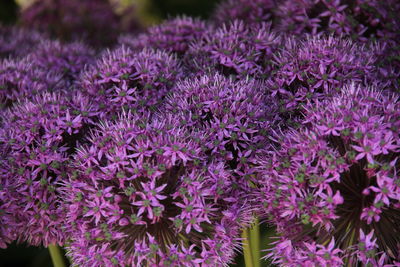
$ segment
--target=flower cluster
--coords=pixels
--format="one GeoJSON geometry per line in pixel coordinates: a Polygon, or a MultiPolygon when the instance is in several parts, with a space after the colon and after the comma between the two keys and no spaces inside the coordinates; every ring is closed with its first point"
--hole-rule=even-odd
{"type": "Polygon", "coordinates": [[[217,160],[225,163],[225,168],[232,170],[238,178],[235,187],[248,188],[253,169],[251,165],[257,153],[268,146],[267,137],[271,123],[275,118],[275,106],[264,94],[263,88],[265,84],[254,79],[235,81],[218,74],[211,76],[203,76],[199,78],[189,78],[178,83],[166,101],[165,106],[161,111],[175,116],[182,126],[188,128],[197,137],[197,141],[202,145],[202,149],[208,156],[210,161],[217,160]]]}
{"type": "Polygon", "coordinates": [[[274,20],[274,14],[278,4],[278,1],[274,0],[255,0],[251,1],[241,0],[228,0],[226,1],[222,1],[216,8],[212,16],[213,21],[220,24],[236,20],[241,20],[249,24],[253,24],[272,21],[274,20]]]}
{"type": "Polygon", "coordinates": [[[192,141],[185,129],[176,126],[173,120],[168,116],[162,120],[149,121],[149,116],[128,115],[122,115],[116,122],[104,122],[91,134],[89,146],[79,147],[74,166],[75,171],[71,173],[69,182],[65,184],[64,193],[68,208],[67,221],[74,229],[69,249],[69,255],[75,263],[84,266],[119,266],[123,265],[136,266],[146,265],[153,266],[222,266],[231,261],[233,250],[238,244],[237,238],[240,227],[240,212],[224,198],[216,196],[214,190],[207,185],[215,179],[225,182],[229,173],[219,169],[218,165],[213,163],[205,165],[204,156],[199,145],[192,141]]]}
{"type": "Polygon", "coordinates": [[[346,39],[339,39],[332,36],[327,37],[315,36],[309,36],[305,41],[297,41],[293,39],[287,41],[286,45],[275,58],[274,63],[278,66],[277,69],[268,81],[268,89],[272,95],[276,96],[280,106],[280,111],[287,124],[293,124],[301,115],[303,105],[308,101],[312,101],[329,97],[341,91],[344,85],[350,81],[363,83],[367,79],[372,76],[375,70],[375,56],[371,51],[346,39]]]}
{"type": "Polygon", "coordinates": [[[204,35],[209,28],[204,21],[198,19],[185,16],[178,17],[166,21],[159,25],[155,26],[149,28],[146,33],[136,36],[129,35],[127,36],[123,36],[119,39],[119,43],[124,45],[134,50],[141,50],[145,47],[165,50],[169,52],[174,52],[183,55],[188,49],[190,43],[197,40],[204,35]]]}
{"type": "Polygon", "coordinates": [[[76,81],[84,67],[90,64],[94,61],[94,52],[88,46],[78,42],[66,44],[62,44],[58,41],[42,41],[30,55],[31,56],[30,60],[34,66],[34,68],[40,68],[46,71],[50,69],[55,72],[63,75],[62,79],[69,85],[70,85],[76,81]]]}
{"type": "Polygon", "coordinates": [[[154,108],[159,103],[181,75],[181,69],[179,61],[172,55],[164,51],[157,51],[150,49],[145,49],[138,52],[134,52],[123,46],[112,51],[108,51],[98,60],[96,64],[83,73],[80,81],[84,94],[88,95],[98,105],[103,117],[111,117],[115,118],[120,111],[127,110],[141,111],[145,109],[154,108]]]}
{"type": "Polygon", "coordinates": [[[265,222],[275,229],[276,236],[266,256],[279,266],[398,266],[400,262],[400,84],[400,18],[400,2],[395,0],[226,0],[218,4],[208,20],[181,15],[137,32],[133,8],[124,0],[37,0],[21,11],[20,26],[0,27],[0,249],[13,242],[39,246],[64,245],[73,266],[101,267],[120,266],[192,266],[197,267],[228,266],[243,247],[246,265],[257,265],[257,228],[248,228],[254,223],[265,222]]]}
{"type": "Polygon", "coordinates": [[[398,10],[400,10],[400,5],[398,1],[394,0],[385,1],[373,0],[323,0],[319,1],[307,0],[284,0],[278,7],[275,14],[279,22],[276,28],[281,31],[288,32],[292,34],[300,35],[306,33],[310,33],[314,34],[320,32],[340,34],[348,36],[355,40],[365,41],[373,39],[394,39],[398,38],[400,26],[400,21],[398,18],[398,10]]]}
{"type": "Polygon", "coordinates": [[[400,229],[399,225],[400,213],[400,182],[398,174],[399,169],[400,141],[399,133],[400,123],[400,104],[398,95],[386,95],[375,89],[351,84],[339,95],[331,99],[316,102],[306,106],[306,128],[294,129],[280,138],[280,149],[260,161],[260,171],[264,184],[260,192],[259,200],[269,220],[275,223],[282,236],[271,255],[277,262],[287,266],[292,266],[288,260],[310,260],[315,264],[320,261],[319,257],[336,262],[322,265],[333,266],[347,262],[364,265],[383,266],[379,263],[394,263],[399,261],[400,229]]]}
{"type": "Polygon", "coordinates": [[[96,113],[89,101],[78,92],[68,96],[58,93],[44,93],[38,95],[31,101],[22,102],[1,114],[2,128],[0,132],[0,150],[2,156],[0,162],[0,175],[2,186],[0,193],[0,200],[1,208],[8,212],[12,209],[12,214],[15,224],[2,215],[2,220],[6,221],[10,232],[19,232],[18,241],[25,241],[33,245],[60,243],[64,242],[66,237],[63,230],[65,211],[63,205],[59,200],[58,184],[66,178],[66,165],[76,146],[85,140],[81,138],[93,123],[93,119],[96,113]]]}
{"type": "Polygon", "coordinates": [[[118,16],[113,12],[113,8],[107,0],[88,0],[84,1],[76,0],[37,0],[22,11],[20,20],[23,25],[28,28],[34,28],[44,32],[48,32],[52,35],[64,41],[79,40],[83,39],[90,44],[94,46],[104,46],[112,44],[116,41],[120,30],[120,22],[118,16]]]}
{"type": "Polygon", "coordinates": [[[237,20],[233,22],[225,24],[221,27],[207,32],[198,42],[192,43],[187,54],[186,64],[190,70],[196,74],[201,74],[208,73],[211,67],[211,72],[219,71],[218,72],[225,75],[237,75],[241,77],[248,75],[258,78],[267,78],[273,68],[271,62],[274,53],[281,44],[281,38],[275,33],[270,30],[270,25],[264,23],[257,26],[249,25],[237,20]]]}
{"type": "Polygon", "coordinates": [[[47,38],[43,35],[35,31],[18,28],[14,26],[6,26],[0,25],[0,58],[6,58],[10,57],[17,58],[25,56],[29,53],[33,51],[40,42],[47,38]]]}
{"type": "Polygon", "coordinates": [[[20,59],[7,59],[0,61],[0,109],[11,106],[20,100],[28,99],[33,97],[39,93],[49,91],[56,91],[66,86],[65,82],[62,78],[62,74],[55,71],[36,67],[34,62],[30,56],[20,59]]]}

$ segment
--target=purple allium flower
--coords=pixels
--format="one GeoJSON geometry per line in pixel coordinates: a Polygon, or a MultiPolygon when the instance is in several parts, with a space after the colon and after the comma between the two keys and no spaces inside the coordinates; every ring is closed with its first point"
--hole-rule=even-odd
{"type": "Polygon", "coordinates": [[[231,261],[239,240],[242,212],[237,206],[215,192],[210,186],[216,181],[224,183],[229,180],[229,173],[213,163],[205,166],[205,158],[199,145],[192,141],[186,130],[175,125],[169,115],[163,120],[148,121],[148,116],[125,115],[125,113],[115,122],[104,122],[92,133],[89,146],[79,147],[74,166],[76,171],[70,175],[70,182],[65,185],[64,192],[68,207],[67,221],[75,229],[68,250],[74,264],[84,266],[223,266],[231,261]]]}
{"type": "Polygon", "coordinates": [[[46,38],[45,36],[33,30],[27,30],[13,26],[12,27],[0,25],[0,58],[17,57],[22,57],[33,51],[36,47],[42,40],[46,38]]]}
{"type": "Polygon", "coordinates": [[[33,245],[47,245],[53,243],[63,244],[66,237],[63,230],[65,211],[59,200],[58,184],[66,177],[66,165],[78,142],[83,142],[85,133],[93,123],[92,119],[96,114],[92,109],[90,102],[79,93],[75,92],[70,96],[58,93],[45,93],[38,95],[31,101],[24,101],[1,113],[2,128],[0,130],[0,150],[2,154],[0,162],[0,179],[4,187],[0,192],[2,202],[12,206],[12,215],[17,223],[8,227],[16,227],[15,231],[19,233],[18,241],[25,241],[33,245]]]}
{"type": "Polygon", "coordinates": [[[204,21],[199,19],[185,16],[181,16],[166,21],[159,25],[151,27],[147,30],[147,32],[138,36],[124,36],[120,37],[119,43],[125,45],[133,50],[141,50],[146,47],[148,48],[161,49],[165,50],[169,52],[174,52],[183,55],[188,50],[190,42],[195,41],[202,37],[209,28],[204,21]]]}
{"type": "Polygon", "coordinates": [[[322,0],[318,1],[308,0],[287,0],[280,4],[275,12],[279,22],[277,29],[290,33],[301,35],[305,33],[310,33],[314,34],[318,32],[333,33],[350,37],[355,40],[366,41],[371,38],[384,39],[394,39],[399,36],[400,22],[398,18],[398,13],[400,10],[400,3],[396,0],[383,1],[377,0],[322,0]]]}
{"type": "Polygon", "coordinates": [[[224,163],[225,168],[232,170],[237,180],[233,186],[248,189],[250,177],[253,171],[252,163],[257,152],[268,145],[267,134],[276,114],[273,103],[269,103],[268,99],[264,95],[264,83],[251,79],[246,79],[235,81],[218,74],[211,76],[203,76],[199,78],[191,78],[178,82],[171,95],[166,101],[165,111],[172,114],[179,120],[181,125],[189,129],[197,139],[202,146],[203,151],[208,155],[209,159],[224,163]]]}
{"type": "Polygon", "coordinates": [[[57,73],[50,69],[45,69],[36,67],[33,59],[29,56],[22,59],[15,60],[7,59],[0,61],[0,109],[11,106],[19,100],[23,101],[26,98],[31,98],[40,92],[51,91],[56,91],[65,87],[66,85],[61,73],[57,73]]]}
{"type": "Polygon", "coordinates": [[[280,147],[276,152],[272,152],[259,163],[264,182],[259,199],[269,220],[275,224],[281,236],[272,255],[278,263],[289,266],[284,262],[293,256],[300,260],[304,257],[318,265],[319,261],[316,251],[326,248],[332,252],[321,255],[326,259],[340,258],[351,265],[378,266],[400,262],[400,179],[399,175],[400,165],[400,103],[398,95],[388,95],[369,87],[357,86],[351,84],[339,95],[333,98],[309,104],[305,107],[306,127],[286,132],[279,140],[280,147]]]}
{"type": "Polygon", "coordinates": [[[117,39],[119,32],[120,21],[117,15],[113,12],[113,8],[108,0],[87,0],[83,1],[77,0],[36,0],[25,9],[23,9],[20,17],[22,25],[28,28],[34,28],[51,34],[64,41],[79,40],[84,40],[94,46],[107,46],[113,44],[117,39]]]}
{"type": "Polygon", "coordinates": [[[191,44],[185,60],[189,69],[193,69],[194,74],[205,74],[209,68],[213,73],[216,70],[225,75],[238,75],[243,77],[249,75],[258,78],[263,78],[268,77],[271,71],[271,61],[274,53],[281,44],[281,38],[275,33],[270,31],[270,25],[263,23],[257,26],[251,25],[247,25],[241,21],[236,20],[217,29],[208,31],[200,40],[191,44]]]}
{"type": "Polygon", "coordinates": [[[94,51],[82,43],[78,42],[66,44],[63,44],[58,41],[45,41],[40,43],[35,50],[30,54],[32,63],[37,68],[41,68],[47,71],[50,70],[63,75],[63,79],[69,84],[73,84],[86,65],[91,64],[94,60],[94,51]]]}
{"type": "Polygon", "coordinates": [[[340,91],[343,86],[351,81],[358,82],[363,82],[371,76],[375,77],[374,55],[371,51],[348,40],[334,37],[309,36],[305,41],[297,41],[294,39],[288,39],[286,46],[275,58],[275,64],[279,67],[267,83],[270,91],[278,99],[282,116],[286,120],[288,124],[291,124],[299,118],[302,106],[308,100],[322,99],[331,96],[340,91]]]}
{"type": "Polygon", "coordinates": [[[241,20],[249,24],[254,24],[264,22],[268,22],[273,20],[274,12],[278,4],[276,0],[255,0],[251,1],[241,0],[227,0],[220,2],[212,15],[212,20],[218,24],[222,24],[228,22],[236,20],[241,20]]]}
{"type": "Polygon", "coordinates": [[[102,117],[107,116],[116,117],[118,113],[124,110],[129,110],[142,111],[143,109],[152,108],[159,104],[162,99],[174,84],[177,78],[181,76],[181,67],[176,57],[164,51],[157,51],[146,49],[139,52],[133,52],[129,49],[123,46],[111,51],[107,51],[102,58],[99,59],[96,64],[83,74],[81,78],[81,85],[85,93],[99,105],[99,110],[103,113],[102,117]]]}

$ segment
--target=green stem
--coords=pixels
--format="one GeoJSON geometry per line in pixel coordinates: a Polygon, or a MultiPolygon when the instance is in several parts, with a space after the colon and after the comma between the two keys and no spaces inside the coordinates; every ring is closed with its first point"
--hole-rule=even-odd
{"type": "Polygon", "coordinates": [[[253,257],[251,247],[251,243],[249,239],[250,239],[249,233],[249,229],[244,229],[242,233],[243,243],[243,250],[245,262],[245,266],[248,267],[255,267],[254,263],[253,262],[253,257]]]}
{"type": "Polygon", "coordinates": [[[49,245],[48,248],[52,259],[53,265],[55,267],[66,267],[61,250],[57,245],[49,245]]]}
{"type": "Polygon", "coordinates": [[[259,222],[258,218],[255,218],[254,224],[252,228],[250,230],[250,244],[252,252],[254,267],[260,267],[260,257],[261,259],[260,252],[260,233],[259,222]]]}

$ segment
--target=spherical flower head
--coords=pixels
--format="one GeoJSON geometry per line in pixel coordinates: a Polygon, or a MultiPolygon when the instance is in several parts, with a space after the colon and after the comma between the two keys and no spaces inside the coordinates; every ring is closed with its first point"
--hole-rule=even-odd
{"type": "Polygon", "coordinates": [[[83,137],[93,123],[92,119],[96,114],[91,109],[90,102],[79,93],[75,93],[70,96],[52,93],[44,93],[37,96],[31,101],[22,102],[1,114],[2,126],[0,133],[0,150],[2,154],[0,165],[0,179],[5,182],[4,190],[0,191],[2,202],[11,204],[13,217],[18,224],[8,226],[16,228],[19,242],[27,242],[32,245],[45,245],[56,243],[61,244],[65,241],[64,224],[65,209],[59,199],[58,183],[66,178],[66,166],[78,142],[85,142],[83,137]]]}
{"type": "Polygon", "coordinates": [[[82,74],[81,83],[84,93],[96,102],[102,112],[102,117],[112,117],[124,110],[131,110],[140,111],[153,108],[159,104],[165,95],[170,89],[181,74],[181,69],[178,60],[172,55],[164,51],[157,51],[149,49],[145,49],[139,52],[133,52],[129,49],[122,46],[115,50],[106,52],[102,58],[98,60],[96,64],[88,70],[82,74]]]}
{"type": "Polygon", "coordinates": [[[87,65],[91,64],[94,60],[94,51],[84,44],[79,42],[63,44],[58,41],[42,41],[31,54],[31,59],[35,67],[43,69],[47,71],[50,69],[63,75],[63,80],[68,84],[73,84],[78,78],[80,73],[84,68],[87,65]]]}
{"type": "Polygon", "coordinates": [[[52,70],[35,67],[35,64],[30,56],[20,59],[8,59],[0,61],[0,110],[11,106],[20,100],[30,99],[39,93],[49,91],[57,91],[66,86],[61,73],[58,73],[52,70]]]}
{"type": "Polygon", "coordinates": [[[400,10],[400,4],[395,0],[384,1],[374,0],[356,0],[352,1],[344,0],[336,0],[332,1],[324,0],[320,1],[304,0],[287,0],[279,5],[275,13],[278,21],[276,29],[293,34],[300,35],[307,33],[315,34],[321,32],[332,34],[344,35],[356,40],[364,42],[370,39],[397,39],[400,27],[400,21],[397,15],[400,10]]]}
{"type": "Polygon", "coordinates": [[[180,16],[175,18],[167,20],[161,24],[149,28],[146,33],[142,34],[137,37],[129,36],[123,36],[119,39],[119,43],[125,45],[133,50],[140,50],[146,47],[165,50],[169,52],[174,52],[183,55],[188,50],[190,42],[196,41],[205,34],[209,27],[205,22],[199,19],[185,16],[180,16]]]}
{"type": "Polygon", "coordinates": [[[165,102],[165,112],[173,114],[180,121],[181,125],[192,131],[197,140],[202,146],[203,151],[208,155],[210,161],[214,160],[224,163],[225,168],[232,170],[238,179],[236,187],[248,188],[252,170],[252,162],[260,149],[268,145],[267,137],[269,129],[275,115],[273,106],[264,95],[264,84],[253,79],[235,80],[217,74],[213,76],[203,76],[199,78],[191,78],[178,82],[171,95],[165,102]]]}
{"type": "Polygon", "coordinates": [[[225,0],[220,3],[215,9],[212,15],[212,20],[217,24],[221,24],[229,22],[236,20],[241,20],[248,24],[255,24],[263,22],[268,22],[273,20],[274,12],[276,8],[277,3],[273,0],[256,0],[252,1],[238,0],[225,0]]]}
{"type": "MultiPolygon", "coordinates": [[[[143,116],[124,114],[117,121],[101,123],[91,136],[89,145],[79,148],[74,165],[76,171],[70,177],[70,181],[65,185],[64,192],[68,208],[67,221],[74,228],[68,254],[75,264],[82,266],[139,266],[143,265],[156,266],[208,266],[223,265],[231,261],[240,233],[240,212],[225,199],[213,193],[208,184],[215,179],[215,169],[219,168],[216,164],[205,165],[200,146],[193,142],[185,130],[174,124],[170,116],[166,116],[164,121],[148,121],[149,115],[143,116]]],[[[223,178],[230,174],[224,173],[223,178]]]]}
{"type": "MultiPolygon", "coordinates": [[[[317,102],[306,106],[306,128],[292,130],[279,139],[280,147],[259,163],[264,182],[259,199],[269,219],[277,225],[278,231],[283,234],[281,241],[291,240],[290,249],[295,251],[300,250],[313,243],[318,247],[333,242],[328,248],[342,250],[341,259],[345,262],[364,265],[383,266],[379,263],[392,264],[400,259],[399,248],[400,242],[399,211],[400,189],[399,165],[400,155],[400,138],[398,133],[400,125],[400,104],[398,95],[388,95],[372,88],[351,84],[339,95],[331,99],[317,102]]],[[[286,257],[283,253],[276,258],[286,257]]]]}
{"type": "Polygon", "coordinates": [[[357,82],[363,82],[371,77],[375,77],[374,54],[362,46],[360,46],[347,39],[342,39],[332,36],[327,37],[321,36],[308,36],[307,40],[301,41],[294,39],[288,39],[286,45],[275,58],[275,64],[279,67],[267,83],[271,94],[277,97],[280,107],[280,112],[285,120],[290,125],[296,124],[296,120],[302,119],[302,106],[308,101],[312,101],[332,96],[341,90],[344,85],[352,81],[357,82]]]}
{"type": "Polygon", "coordinates": [[[37,45],[46,37],[42,34],[33,30],[27,30],[13,26],[6,26],[0,25],[0,58],[17,57],[19,58],[25,56],[36,48],[37,45]]]}
{"type": "Polygon", "coordinates": [[[217,71],[227,76],[232,75],[243,77],[247,75],[257,78],[266,78],[271,71],[272,63],[271,61],[274,53],[281,44],[281,38],[269,29],[270,25],[265,23],[255,26],[246,24],[241,21],[236,21],[225,24],[221,27],[207,32],[200,40],[191,44],[185,60],[187,67],[196,74],[207,74],[207,70],[211,68],[213,72],[217,71]]]}
{"type": "Polygon", "coordinates": [[[117,15],[113,12],[113,8],[107,0],[89,0],[85,1],[75,0],[39,0],[34,2],[22,11],[20,19],[23,26],[36,29],[50,34],[64,41],[79,40],[84,40],[88,43],[96,47],[108,46],[113,44],[117,39],[119,32],[120,21],[117,15]]]}

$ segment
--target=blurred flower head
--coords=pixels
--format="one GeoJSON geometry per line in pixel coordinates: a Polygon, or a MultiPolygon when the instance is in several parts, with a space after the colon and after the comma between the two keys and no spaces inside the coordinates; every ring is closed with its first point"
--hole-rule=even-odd
{"type": "Polygon", "coordinates": [[[39,93],[51,91],[57,91],[63,89],[67,86],[64,81],[61,73],[52,70],[40,68],[35,65],[35,62],[31,56],[28,56],[21,59],[7,59],[0,61],[0,109],[10,107],[15,103],[19,101],[23,101],[26,99],[31,99],[39,93]]]}
{"type": "Polygon", "coordinates": [[[211,28],[206,23],[206,22],[199,19],[185,16],[181,16],[167,20],[161,24],[149,28],[146,33],[140,34],[139,36],[135,35],[128,35],[120,37],[119,43],[124,45],[134,50],[141,50],[146,47],[148,48],[161,49],[170,52],[174,52],[183,55],[188,50],[190,43],[199,39],[211,28]]]}
{"type": "Polygon", "coordinates": [[[232,21],[237,20],[241,20],[249,24],[254,24],[273,21],[274,17],[274,12],[278,4],[276,0],[255,0],[251,1],[241,0],[225,0],[220,3],[215,9],[212,15],[212,20],[217,24],[221,24],[232,21]]]}
{"type": "Polygon", "coordinates": [[[33,51],[36,47],[42,40],[46,39],[46,36],[34,30],[30,30],[19,28],[15,26],[6,26],[0,25],[0,58],[7,58],[11,57],[14,58],[19,58],[25,56],[29,53],[33,51]]]}
{"type": "Polygon", "coordinates": [[[57,41],[42,41],[30,55],[30,59],[35,68],[40,68],[44,71],[50,70],[59,73],[63,76],[62,79],[69,85],[73,84],[78,78],[81,71],[88,65],[94,62],[94,51],[90,48],[82,43],[79,42],[64,44],[57,41]]]}
{"type": "MultiPolygon", "coordinates": [[[[66,166],[78,143],[84,142],[85,133],[93,123],[93,119],[96,114],[88,100],[78,93],[67,96],[60,93],[43,93],[34,97],[32,101],[22,101],[12,108],[1,113],[2,128],[0,132],[0,152],[2,156],[0,162],[0,176],[2,183],[2,187],[0,191],[1,209],[6,208],[6,212],[12,213],[13,222],[9,222],[7,226],[11,232],[15,231],[18,235],[17,240],[21,242],[26,241],[32,245],[47,245],[53,243],[62,244],[66,238],[64,230],[64,220],[65,213],[63,205],[59,199],[58,183],[65,179],[67,171],[66,166]]],[[[1,218],[7,222],[7,216],[1,218]]]]}
{"type": "Polygon", "coordinates": [[[22,10],[20,18],[22,25],[28,28],[33,28],[50,34],[64,41],[79,41],[83,40],[94,47],[110,46],[117,41],[118,34],[120,33],[120,18],[113,12],[113,7],[108,0],[87,0],[83,1],[77,0],[38,0],[22,10]]]}

